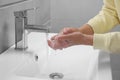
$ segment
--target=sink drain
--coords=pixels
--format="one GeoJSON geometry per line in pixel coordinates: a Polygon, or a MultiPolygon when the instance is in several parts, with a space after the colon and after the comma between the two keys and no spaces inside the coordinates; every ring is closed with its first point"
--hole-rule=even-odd
{"type": "Polygon", "coordinates": [[[52,79],[61,79],[65,76],[61,73],[52,73],[48,76],[52,79]]]}

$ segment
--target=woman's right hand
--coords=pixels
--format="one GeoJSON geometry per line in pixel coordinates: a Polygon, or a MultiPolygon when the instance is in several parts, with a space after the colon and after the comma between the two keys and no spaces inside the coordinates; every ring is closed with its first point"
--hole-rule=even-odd
{"type": "Polygon", "coordinates": [[[67,27],[65,28],[64,28],[56,35],[52,37],[51,36],[51,40],[55,40],[55,37],[62,34],[65,35],[63,34],[67,34],[75,32],[79,32],[79,28],[67,27]]]}

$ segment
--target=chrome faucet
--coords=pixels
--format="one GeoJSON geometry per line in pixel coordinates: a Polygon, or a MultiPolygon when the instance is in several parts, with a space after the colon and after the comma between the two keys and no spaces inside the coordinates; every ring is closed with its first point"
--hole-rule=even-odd
{"type": "Polygon", "coordinates": [[[30,25],[28,24],[27,11],[30,10],[35,10],[33,7],[32,9],[28,9],[20,11],[16,11],[14,12],[15,20],[15,49],[20,50],[24,50],[28,48],[27,41],[28,30],[38,32],[39,31],[40,32],[44,32],[48,33],[49,31],[49,30],[48,26],[42,25],[30,25]]]}

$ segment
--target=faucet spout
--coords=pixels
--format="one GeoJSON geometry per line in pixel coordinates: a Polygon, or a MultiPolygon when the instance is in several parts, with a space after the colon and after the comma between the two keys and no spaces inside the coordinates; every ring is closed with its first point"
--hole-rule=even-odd
{"type": "Polygon", "coordinates": [[[36,33],[36,31],[40,32],[44,32],[48,33],[49,31],[48,27],[44,25],[26,25],[25,29],[30,30],[34,32],[35,31],[36,33]]]}

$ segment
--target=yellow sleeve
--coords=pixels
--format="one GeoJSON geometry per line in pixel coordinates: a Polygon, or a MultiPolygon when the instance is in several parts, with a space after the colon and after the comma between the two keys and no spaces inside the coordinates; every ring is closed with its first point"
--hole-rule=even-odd
{"type": "Polygon", "coordinates": [[[100,13],[93,18],[88,21],[88,23],[93,29],[95,34],[96,33],[104,33],[109,31],[110,30],[116,25],[120,23],[118,17],[115,7],[114,2],[113,0],[104,0],[104,4],[101,11],[100,12],[100,13]]]}
{"type": "Polygon", "coordinates": [[[90,20],[89,20],[88,24],[93,28],[95,34],[94,35],[93,45],[95,49],[99,49],[112,52],[120,52],[120,45],[119,47],[120,43],[120,32],[114,32],[103,34],[102,33],[108,32],[110,30],[116,25],[120,23],[119,18],[118,20],[118,15],[117,15],[115,7],[114,2],[113,0],[104,0],[104,5],[102,9],[99,14],[90,20]]]}
{"type": "Polygon", "coordinates": [[[100,34],[94,34],[94,43],[93,44],[95,49],[99,49],[112,52],[119,53],[120,53],[120,32],[110,32],[112,33],[100,34]]]}

